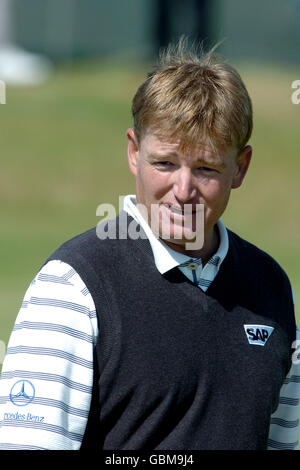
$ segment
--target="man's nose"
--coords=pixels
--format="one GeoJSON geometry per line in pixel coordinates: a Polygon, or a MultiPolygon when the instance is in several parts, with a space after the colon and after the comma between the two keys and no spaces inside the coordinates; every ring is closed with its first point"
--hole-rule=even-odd
{"type": "Polygon", "coordinates": [[[194,177],[190,168],[181,168],[176,171],[174,184],[173,187],[174,194],[178,200],[183,203],[187,202],[191,200],[195,197],[196,193],[196,188],[194,182],[194,177]]]}

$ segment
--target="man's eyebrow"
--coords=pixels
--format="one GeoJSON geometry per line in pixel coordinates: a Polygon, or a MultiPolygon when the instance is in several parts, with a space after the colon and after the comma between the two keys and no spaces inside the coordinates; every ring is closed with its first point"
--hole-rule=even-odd
{"type": "Polygon", "coordinates": [[[151,152],[150,155],[151,157],[158,158],[163,158],[178,157],[178,153],[175,151],[169,151],[165,150],[167,151],[161,151],[151,152]]]}
{"type": "Polygon", "coordinates": [[[224,162],[220,160],[209,159],[205,158],[200,158],[198,159],[197,160],[197,164],[200,164],[204,166],[210,166],[210,165],[218,167],[222,169],[224,169],[226,166],[224,162]]]}

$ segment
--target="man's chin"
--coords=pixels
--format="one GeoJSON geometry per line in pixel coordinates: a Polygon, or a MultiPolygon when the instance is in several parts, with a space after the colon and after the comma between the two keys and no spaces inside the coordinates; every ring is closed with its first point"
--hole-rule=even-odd
{"type": "Polygon", "coordinates": [[[182,231],[178,231],[169,233],[164,232],[160,232],[159,239],[176,251],[183,252],[202,250],[204,242],[204,237],[201,232],[195,234],[195,232],[188,232],[183,233],[182,231]]]}

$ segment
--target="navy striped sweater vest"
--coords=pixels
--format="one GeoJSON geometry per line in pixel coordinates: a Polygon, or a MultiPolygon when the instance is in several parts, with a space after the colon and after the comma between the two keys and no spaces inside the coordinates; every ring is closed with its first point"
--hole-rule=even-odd
{"type": "MultiPolygon", "coordinates": [[[[99,240],[95,227],[63,244],[49,259],[59,259],[68,263],[79,273],[94,299],[99,323],[99,336],[95,351],[95,371],[91,411],[81,449],[147,450],[160,449],[169,450],[266,449],[271,414],[277,408],[280,389],[291,365],[292,346],[296,330],[290,283],[285,273],[271,257],[229,230],[229,251],[214,281],[205,293],[191,282],[176,268],[161,276],[156,268],[149,242],[144,236],[134,240],[127,237],[122,228],[117,230],[118,239],[99,240]]],[[[136,223],[129,216],[129,223],[136,223]]]]}

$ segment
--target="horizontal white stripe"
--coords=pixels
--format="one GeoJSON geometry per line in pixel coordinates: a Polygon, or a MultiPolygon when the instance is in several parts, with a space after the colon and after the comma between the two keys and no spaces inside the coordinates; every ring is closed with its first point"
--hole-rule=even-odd
{"type": "Polygon", "coordinates": [[[41,356],[48,356],[55,357],[55,360],[59,358],[87,368],[92,369],[93,367],[93,362],[86,359],[80,356],[61,349],[53,348],[40,347],[30,346],[26,346],[20,345],[22,346],[14,346],[16,347],[11,346],[7,348],[6,355],[17,354],[23,354],[41,356]]]}
{"type": "Polygon", "coordinates": [[[38,446],[19,444],[21,445],[15,444],[14,444],[3,442],[5,443],[0,443],[0,450],[48,450],[42,447],[36,447],[38,446]]]}
{"type": "MultiPolygon", "coordinates": [[[[41,410],[43,406],[44,407],[51,407],[58,408],[62,410],[66,413],[72,415],[83,417],[88,417],[89,409],[76,408],[71,406],[69,406],[69,404],[59,400],[56,400],[52,398],[47,398],[36,396],[35,396],[34,400],[34,404],[37,405],[41,405],[41,410]]],[[[10,399],[9,395],[6,397],[1,397],[5,402],[9,403],[10,399]]],[[[41,414],[42,411],[41,411],[37,414],[41,414]]]]}
{"type": "Polygon", "coordinates": [[[299,445],[298,441],[294,441],[288,442],[286,443],[282,441],[278,441],[271,439],[269,439],[268,442],[268,450],[298,450],[298,447],[299,445]]]}
{"type": "Polygon", "coordinates": [[[57,333],[61,333],[67,335],[74,337],[72,338],[80,339],[89,343],[93,343],[94,339],[92,335],[89,335],[83,332],[67,326],[58,324],[42,322],[35,322],[23,321],[20,323],[16,323],[14,327],[14,331],[21,330],[26,330],[47,331],[51,331],[55,332],[57,338],[57,333]]]}
{"type": "MultiPolygon", "coordinates": [[[[16,426],[6,426],[0,428],[1,430],[3,429],[4,438],[2,442],[2,434],[0,434],[2,443],[6,442],[8,446],[13,444],[17,448],[21,449],[24,445],[28,448],[31,447],[33,448],[38,447],[47,450],[79,450],[82,441],[71,439],[64,435],[53,431],[43,430],[36,428],[23,428],[16,426]]],[[[3,446],[4,451],[8,448],[3,446]]]]}
{"type": "MultiPolygon", "coordinates": [[[[62,358],[57,358],[54,356],[44,356],[24,354],[18,354],[14,355],[6,355],[3,365],[3,372],[18,370],[18,369],[31,372],[45,373],[52,377],[53,375],[61,377],[66,377],[73,383],[79,383],[84,384],[90,387],[93,374],[93,370],[74,363],[62,358]]],[[[7,395],[7,388],[2,390],[2,378],[0,381],[0,397],[2,394],[7,395]]],[[[53,381],[53,393],[58,387],[53,381]]],[[[7,387],[8,387],[15,378],[10,378],[7,387]]]]}
{"type": "Polygon", "coordinates": [[[36,379],[48,382],[56,382],[57,384],[61,384],[68,388],[71,388],[78,391],[89,394],[92,390],[92,386],[78,381],[72,381],[69,377],[63,376],[56,374],[52,374],[48,372],[36,372],[32,370],[28,371],[15,369],[16,370],[11,370],[6,372],[2,370],[1,380],[18,378],[19,379],[32,379],[32,380],[36,379]]]}

